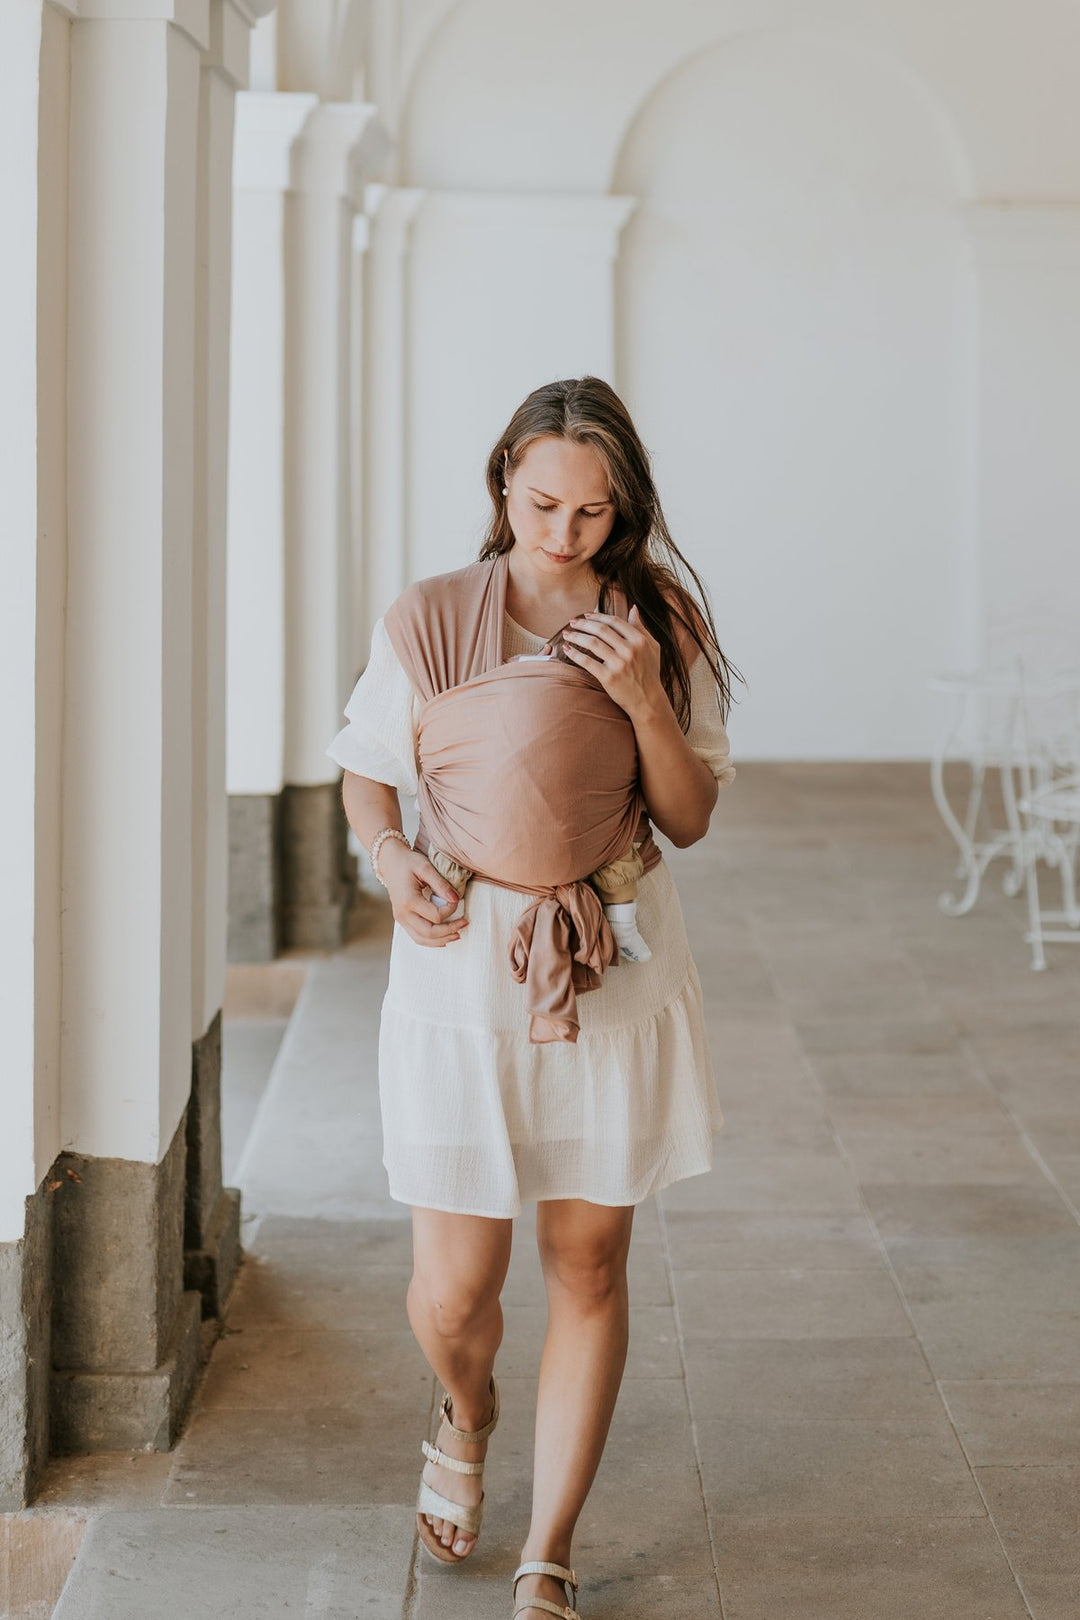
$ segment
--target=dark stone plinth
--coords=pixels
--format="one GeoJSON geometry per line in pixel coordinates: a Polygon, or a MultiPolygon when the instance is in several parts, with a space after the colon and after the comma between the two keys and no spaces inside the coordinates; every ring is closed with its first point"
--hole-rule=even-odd
{"type": "Polygon", "coordinates": [[[24,1239],[0,1246],[0,1510],[19,1509],[30,1501],[48,1453],[172,1447],[240,1262],[240,1193],[222,1187],[220,1130],[221,1014],[192,1049],[192,1094],[161,1164],[61,1153],[36,1195],[28,1200],[24,1239]]]}
{"type": "Polygon", "coordinates": [[[348,853],[347,830],[339,782],[309,786],[287,786],[282,790],[281,819],[283,940],[288,949],[334,949],[343,942],[357,883],[355,859],[348,853]]]}
{"type": "Polygon", "coordinates": [[[183,1118],[160,1165],[63,1153],[54,1165],[53,1236],[51,1443],[54,1450],[92,1450],[170,1444],[188,1403],[199,1365],[201,1298],[184,1290],[184,1255],[186,1122],[183,1118]]]}
{"type": "Polygon", "coordinates": [[[274,960],[282,946],[281,863],[281,796],[277,794],[229,795],[228,933],[227,952],[229,962],[264,962],[274,960]]]}
{"type": "Polygon", "coordinates": [[[160,1164],[64,1153],[56,1160],[55,1173],[61,1184],[54,1197],[53,1367],[57,1369],[135,1369],[151,1372],[159,1365],[170,1340],[182,1290],[185,1136],[183,1120],[160,1164]]]}
{"type": "Polygon", "coordinates": [[[184,1287],[201,1293],[203,1317],[220,1317],[239,1264],[240,1193],[222,1186],[221,1137],[221,1016],[218,1012],[204,1036],[193,1045],[192,1087],[187,1110],[186,1133],[187,1154],[184,1233],[184,1287]]]}
{"type": "Polygon", "coordinates": [[[26,1203],[26,1229],[21,1240],[0,1245],[0,1329],[3,1335],[3,1352],[0,1364],[0,1511],[20,1510],[31,1498],[49,1451],[49,1366],[51,1251],[51,1205],[47,1182],[26,1203]]]}
{"type": "Polygon", "coordinates": [[[214,1216],[208,1225],[202,1246],[185,1250],[184,1289],[198,1292],[202,1301],[203,1318],[219,1318],[223,1316],[226,1302],[241,1261],[240,1230],[241,1197],[238,1189],[221,1189],[214,1216]]]}
{"type": "Polygon", "coordinates": [[[158,1450],[171,1449],[183,1425],[199,1371],[201,1303],[199,1294],[185,1291],[180,1298],[172,1337],[158,1366],[152,1370],[54,1371],[52,1379],[51,1442],[53,1453],[140,1449],[148,1447],[158,1450]]]}

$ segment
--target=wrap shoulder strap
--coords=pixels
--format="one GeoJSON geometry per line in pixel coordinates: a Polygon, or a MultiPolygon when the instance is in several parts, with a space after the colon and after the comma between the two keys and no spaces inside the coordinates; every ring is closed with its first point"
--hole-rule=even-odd
{"type": "Polygon", "coordinates": [[[483,560],[459,569],[414,582],[399,594],[383,615],[386,633],[415,691],[425,701],[498,665],[502,659],[502,616],[505,597],[505,554],[493,560],[483,560]]]}

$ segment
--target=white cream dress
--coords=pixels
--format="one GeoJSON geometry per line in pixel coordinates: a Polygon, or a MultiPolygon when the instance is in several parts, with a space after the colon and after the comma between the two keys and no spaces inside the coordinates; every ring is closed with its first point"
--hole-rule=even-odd
{"type": "MultiPolygon", "coordinates": [[[[508,954],[510,930],[531,896],[473,877],[463,903],[471,923],[458,940],[438,948],[419,945],[395,922],[379,1032],[378,1065],[384,1163],[392,1199],[411,1205],[498,1218],[516,1217],[526,1201],[578,1198],[605,1205],[634,1205],[674,1181],[708,1171],[712,1164],[712,1135],[724,1124],[703,1016],[703,990],[689,949],[680,900],[665,859],[639,881],[638,927],[652,954],[648,962],[610,965],[599,988],[578,995],[578,1042],[530,1043],[525,988],[512,979],[508,954]]],[[[417,792],[416,718],[421,706],[380,619],[374,625],[370,658],[345,708],[348,723],[326,751],[343,769],[389,784],[414,799],[417,792]]],[[[710,665],[700,652],[691,669],[691,720],[686,739],[723,785],[735,777],[710,665]]],[[[503,656],[538,652],[545,642],[505,615],[503,656]]]]}

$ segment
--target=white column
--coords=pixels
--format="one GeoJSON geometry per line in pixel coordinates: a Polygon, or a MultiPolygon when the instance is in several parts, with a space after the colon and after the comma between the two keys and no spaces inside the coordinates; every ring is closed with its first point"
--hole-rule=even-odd
{"type": "Polygon", "coordinates": [[[0,258],[0,474],[4,503],[0,600],[0,726],[4,740],[3,790],[0,794],[0,1021],[4,1042],[0,1098],[0,1511],[19,1510],[31,1496],[48,1452],[51,1333],[48,1288],[52,1270],[52,1200],[47,1188],[49,1167],[61,1148],[59,1085],[61,967],[60,922],[64,574],[66,557],[66,245],[70,21],[48,3],[9,7],[0,26],[0,148],[3,152],[4,251],[0,258]]]}
{"type": "Polygon", "coordinates": [[[371,106],[321,104],[313,94],[243,96],[238,107],[235,177],[234,248],[233,404],[228,503],[228,782],[236,858],[230,867],[230,949],[237,960],[267,960],[283,945],[332,945],[339,937],[350,897],[343,877],[343,823],[336,794],[336,771],[324,754],[354,675],[352,490],[357,474],[352,438],[353,313],[357,247],[354,230],[364,174],[384,165],[388,142],[371,106]]]}
{"type": "Polygon", "coordinates": [[[474,558],[487,513],[482,474],[491,445],[522,398],[545,381],[592,372],[616,384],[614,266],[621,232],[635,206],[635,199],[617,196],[508,195],[429,192],[417,217],[411,254],[408,387],[410,403],[408,569],[413,578],[461,565],[474,558]]]}
{"type": "Polygon", "coordinates": [[[196,413],[193,585],[193,745],[192,770],[193,925],[192,936],[192,1040],[202,1038],[223,1004],[228,842],[226,786],[226,522],[230,380],[229,366],[231,281],[232,163],[236,90],[247,81],[249,28],[228,0],[210,0],[210,46],[204,57],[199,102],[196,270],[196,413]]]}
{"type": "Polygon", "coordinates": [[[364,574],[364,640],[367,645],[372,625],[408,581],[407,530],[407,315],[406,264],[412,225],[423,196],[422,191],[370,185],[365,202],[371,221],[364,311],[366,343],[365,433],[364,574]]]}
{"type": "MultiPolygon", "coordinates": [[[[1080,205],[979,204],[967,210],[978,274],[978,319],[976,479],[980,544],[978,591],[984,655],[1010,640],[1010,627],[1029,621],[1058,622],[1075,647],[1075,605],[1080,599],[1080,473],[1076,428],[1080,409],[1080,205]]],[[[1053,655],[1050,636],[1041,634],[1042,656],[1053,655]]]]}
{"type": "Polygon", "coordinates": [[[236,1261],[237,1208],[214,1180],[217,1070],[204,1062],[201,1112],[191,1107],[192,1052],[220,1004],[222,975],[221,562],[231,88],[244,75],[250,14],[265,0],[214,0],[132,16],[130,6],[96,0],[91,9],[57,0],[4,21],[0,129],[15,180],[6,215],[15,233],[2,270],[7,331],[0,380],[4,484],[17,542],[0,597],[0,675],[17,708],[4,727],[14,786],[3,798],[3,886],[15,956],[2,962],[5,1037],[18,1084],[0,1135],[0,1240],[23,1237],[14,1254],[0,1252],[0,1324],[9,1353],[2,1402],[22,1383],[24,1415],[0,1410],[0,1500],[30,1488],[48,1437],[61,1449],[171,1443],[197,1371],[203,1283],[186,1290],[185,1237],[225,1286],[236,1261]],[[193,1188],[219,1216],[212,1229],[189,1219],[193,1188]]]}
{"type": "Polygon", "coordinates": [[[366,632],[364,513],[364,495],[366,476],[364,461],[365,425],[365,325],[364,316],[367,252],[370,241],[370,220],[361,212],[354,218],[350,308],[351,312],[350,329],[350,567],[351,593],[348,658],[350,675],[357,675],[367,659],[369,648],[366,632]]]}
{"type": "Polygon", "coordinates": [[[285,429],[286,677],[284,775],[289,786],[311,786],[335,781],[337,772],[324,753],[339,717],[351,670],[350,499],[352,464],[349,430],[353,218],[359,206],[364,167],[380,160],[384,142],[371,105],[328,104],[313,110],[294,151],[293,187],[286,205],[285,265],[287,287],[285,429]]]}
{"type": "Polygon", "coordinates": [[[167,20],[97,18],[75,25],[72,50],[69,354],[69,551],[65,738],[63,1139],[83,1153],[156,1163],[170,1141],[189,1093],[191,1055],[192,873],[192,561],[194,441],[196,154],[202,42],[167,20]]]}
{"type": "MultiPolygon", "coordinates": [[[[4,492],[3,586],[0,590],[0,723],[4,739],[4,790],[0,797],[0,877],[4,922],[0,935],[0,1022],[6,1046],[0,1092],[0,1244],[22,1241],[30,1198],[59,1148],[60,822],[65,502],[64,338],[67,133],[68,22],[46,4],[15,7],[5,18],[0,66],[0,148],[5,154],[5,245],[0,271],[0,485],[4,492]]],[[[4,1449],[0,1444],[0,1500],[5,1498],[4,1449]]]]}
{"type": "Polygon", "coordinates": [[[227,786],[231,795],[277,795],[283,784],[285,713],[285,274],[284,241],[285,199],[291,184],[294,145],[318,101],[313,94],[244,93],[237,98],[233,178],[232,304],[227,516],[227,786]]]}

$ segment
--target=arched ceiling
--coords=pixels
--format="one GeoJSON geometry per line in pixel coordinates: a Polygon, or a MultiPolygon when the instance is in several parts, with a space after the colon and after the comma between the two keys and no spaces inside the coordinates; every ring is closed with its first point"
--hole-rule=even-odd
{"type": "Polygon", "coordinates": [[[700,50],[757,33],[797,30],[855,43],[894,58],[944,111],[968,155],[975,195],[993,200],[1080,200],[1080,8],[1070,0],[874,0],[664,0],[544,0],[404,0],[402,68],[406,101],[402,127],[402,178],[408,184],[449,189],[604,192],[611,186],[623,140],[639,110],[662,81],[700,50]]]}

